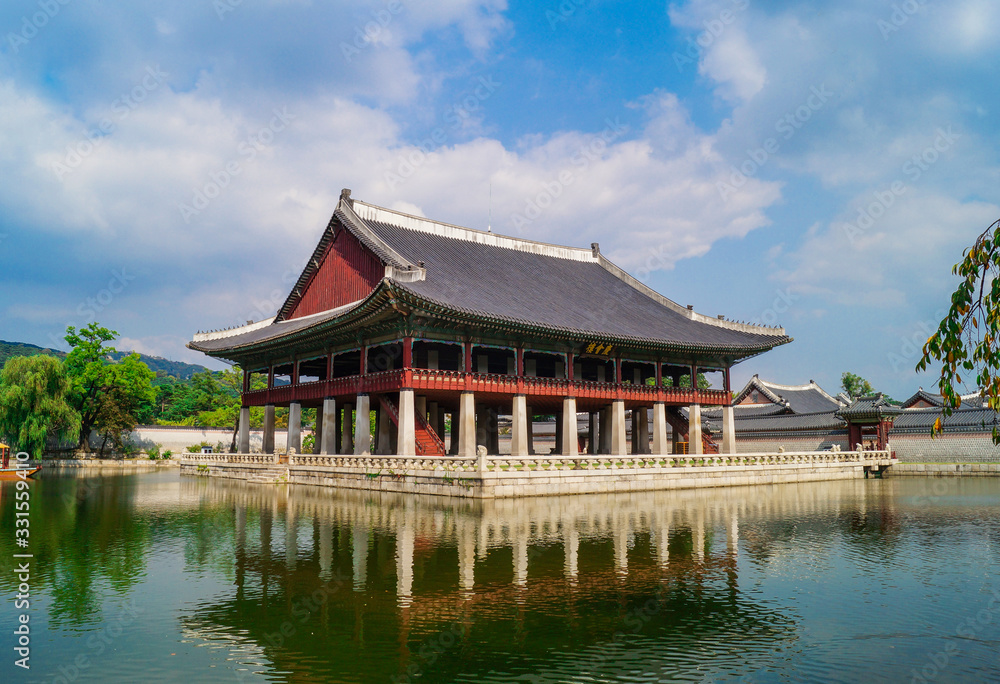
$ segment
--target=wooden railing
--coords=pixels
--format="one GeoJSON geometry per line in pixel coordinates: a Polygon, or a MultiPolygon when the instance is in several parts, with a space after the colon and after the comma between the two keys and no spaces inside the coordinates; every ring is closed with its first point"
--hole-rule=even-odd
{"type": "Polygon", "coordinates": [[[701,404],[707,406],[729,405],[730,396],[726,391],[583,381],[560,378],[547,378],[425,369],[401,369],[333,379],[325,381],[250,391],[243,394],[244,405],[284,404],[294,401],[318,401],[328,397],[365,392],[374,394],[398,391],[403,388],[411,388],[417,391],[468,391],[487,394],[543,396],[556,397],[571,396],[588,399],[639,401],[649,403],[661,401],[678,405],[701,404]]]}

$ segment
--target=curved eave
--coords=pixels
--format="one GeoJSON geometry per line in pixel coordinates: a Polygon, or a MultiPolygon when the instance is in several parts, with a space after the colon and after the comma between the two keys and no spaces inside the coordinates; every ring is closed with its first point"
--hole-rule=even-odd
{"type": "Polygon", "coordinates": [[[748,345],[725,345],[693,344],[674,341],[617,335],[541,324],[448,305],[425,298],[397,282],[384,278],[368,297],[341,315],[319,321],[314,325],[285,333],[277,332],[274,336],[218,348],[208,348],[193,341],[188,343],[187,347],[213,357],[237,362],[248,356],[277,351],[291,341],[300,341],[322,336],[335,328],[346,326],[358,327],[383,313],[396,301],[459,325],[482,325],[484,321],[498,328],[521,334],[533,335],[575,342],[583,339],[607,343],[620,347],[658,352],[679,356],[689,355],[711,355],[724,357],[733,362],[744,360],[793,341],[788,335],[776,336],[765,343],[748,345]]]}
{"type": "Polygon", "coordinates": [[[461,324],[485,320],[497,326],[523,333],[541,335],[570,340],[588,340],[606,342],[618,346],[679,354],[711,354],[729,357],[734,360],[742,360],[763,353],[794,340],[787,335],[775,336],[773,341],[756,345],[703,345],[656,339],[616,335],[565,327],[542,325],[538,323],[449,305],[434,301],[420,295],[398,282],[390,282],[390,288],[399,294],[399,299],[414,307],[423,309],[461,324]]]}

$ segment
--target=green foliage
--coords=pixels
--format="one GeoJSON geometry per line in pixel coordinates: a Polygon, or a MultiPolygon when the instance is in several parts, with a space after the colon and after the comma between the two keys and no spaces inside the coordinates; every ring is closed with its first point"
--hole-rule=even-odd
{"type": "Polygon", "coordinates": [[[67,400],[70,384],[61,361],[51,356],[38,355],[29,357],[16,357],[8,361],[0,374],[0,434],[9,439],[15,451],[26,451],[36,458],[42,458],[48,436],[53,435],[67,437],[75,435],[80,426],[80,416],[70,405],[67,400]]]}
{"type": "Polygon", "coordinates": [[[117,451],[127,452],[129,448],[125,441],[125,436],[134,429],[144,406],[152,401],[154,396],[151,381],[154,375],[135,353],[125,356],[120,362],[112,363],[109,356],[117,350],[105,344],[117,338],[118,333],[100,326],[95,322],[78,331],[72,326],[68,327],[65,338],[71,349],[64,362],[71,384],[69,402],[81,417],[78,444],[82,447],[86,446],[90,432],[95,429],[103,438],[102,451],[109,441],[117,451]]]}
{"type": "MultiPolygon", "coordinates": [[[[703,373],[698,373],[698,388],[701,390],[707,390],[711,388],[711,384],[703,373]]],[[[679,388],[691,388],[691,376],[689,374],[680,376],[679,388]]],[[[673,387],[673,378],[664,375],[662,383],[664,387],[673,387]]],[[[655,384],[655,378],[652,383],[646,383],[649,384],[655,384]]]]}
{"type": "Polygon", "coordinates": [[[302,453],[307,454],[313,453],[315,448],[315,434],[308,434],[303,437],[301,444],[302,449],[302,453]]]}
{"type": "Polygon", "coordinates": [[[151,460],[159,460],[161,457],[161,452],[162,444],[155,443],[146,449],[146,453],[150,461],[151,460]]]}
{"type": "MultiPolygon", "coordinates": [[[[975,387],[991,409],[1000,410],[1000,301],[1000,244],[1000,221],[996,221],[981,234],[970,248],[964,252],[962,261],[955,265],[952,272],[962,279],[952,296],[949,311],[923,347],[923,354],[916,367],[917,372],[926,370],[934,360],[941,363],[939,390],[944,400],[944,414],[949,415],[961,405],[961,387],[967,383],[975,387]]],[[[995,427],[993,437],[994,443],[1000,443],[1000,435],[995,427]]],[[[940,419],[934,426],[934,432],[941,432],[940,419]]]]}
{"type": "Polygon", "coordinates": [[[214,447],[216,446],[206,441],[203,441],[197,444],[187,447],[187,451],[190,453],[200,453],[203,447],[214,447]]]}
{"type": "Polygon", "coordinates": [[[842,376],[842,389],[852,398],[863,396],[869,396],[876,393],[871,384],[865,379],[860,376],[850,372],[845,372],[842,376]]]}

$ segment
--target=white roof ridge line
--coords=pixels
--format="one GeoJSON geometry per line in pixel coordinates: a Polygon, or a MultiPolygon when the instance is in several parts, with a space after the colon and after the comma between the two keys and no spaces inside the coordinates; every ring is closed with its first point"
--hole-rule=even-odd
{"type": "Polygon", "coordinates": [[[385,218],[385,222],[406,229],[483,244],[490,244],[500,247],[578,261],[597,262],[593,249],[561,245],[485,231],[417,216],[356,200],[353,200],[355,214],[364,220],[381,220],[376,216],[383,212],[391,215],[385,218]],[[370,216],[362,216],[362,213],[370,213],[370,216]]]}
{"type": "Polygon", "coordinates": [[[600,265],[624,282],[664,306],[694,321],[731,330],[767,336],[786,336],[785,328],[772,328],[737,322],[715,317],[711,317],[694,311],[677,303],[651,288],[608,259],[602,253],[597,254],[600,265]]]}

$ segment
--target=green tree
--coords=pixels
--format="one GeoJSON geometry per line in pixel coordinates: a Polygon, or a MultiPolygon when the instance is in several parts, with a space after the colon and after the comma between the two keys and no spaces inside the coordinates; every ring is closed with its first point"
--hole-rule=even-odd
{"type": "MultiPolygon", "coordinates": [[[[962,386],[968,384],[974,386],[991,409],[1000,410],[1000,276],[1000,221],[996,221],[979,236],[971,247],[964,252],[962,259],[951,271],[962,279],[951,297],[951,305],[945,317],[923,347],[923,353],[915,368],[918,372],[927,370],[934,361],[940,362],[939,392],[943,396],[944,414],[949,415],[961,405],[962,386]]],[[[1000,443],[1000,435],[995,427],[993,437],[994,443],[1000,443]]],[[[940,420],[935,423],[934,432],[941,432],[940,420]]]]}
{"type": "Polygon", "coordinates": [[[842,376],[842,389],[852,398],[863,396],[875,395],[875,391],[870,382],[858,375],[850,372],[845,372],[842,376]]]}
{"type": "Polygon", "coordinates": [[[119,334],[94,322],[78,331],[72,326],[68,327],[65,338],[71,349],[65,360],[66,371],[71,383],[70,403],[80,416],[78,445],[86,449],[91,431],[96,430],[104,439],[104,445],[110,440],[115,447],[123,446],[124,435],[135,427],[137,414],[144,402],[151,402],[154,397],[151,381],[155,374],[139,359],[138,354],[129,354],[116,363],[111,362],[110,356],[118,352],[106,343],[117,338],[119,334]]]}
{"type": "Polygon", "coordinates": [[[48,437],[53,434],[63,438],[75,436],[79,428],[80,416],[66,401],[70,386],[62,361],[54,357],[38,355],[27,357],[15,357],[8,360],[0,374],[0,433],[10,440],[15,450],[28,452],[37,459],[42,457],[48,437]]]}

